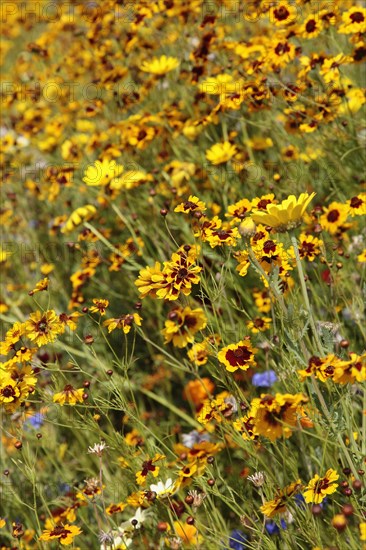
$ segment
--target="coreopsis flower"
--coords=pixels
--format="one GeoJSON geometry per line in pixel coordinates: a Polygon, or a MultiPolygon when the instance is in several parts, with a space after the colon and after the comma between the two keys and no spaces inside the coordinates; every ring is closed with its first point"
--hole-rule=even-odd
{"type": "Polygon", "coordinates": [[[39,311],[30,314],[29,320],[25,322],[25,330],[24,332],[27,337],[39,347],[51,342],[55,341],[58,335],[64,332],[64,326],[60,321],[58,316],[54,310],[48,310],[43,313],[39,311]]]}
{"type": "Polygon", "coordinates": [[[105,186],[111,183],[113,179],[118,178],[122,173],[124,169],[122,165],[117,165],[115,161],[111,161],[110,159],[104,158],[102,161],[96,160],[93,165],[89,166],[85,172],[83,180],[88,186],[105,186]]]}
{"type": "Polygon", "coordinates": [[[155,57],[150,61],[145,61],[141,64],[140,68],[142,71],[161,76],[173,70],[178,66],[180,62],[177,58],[163,55],[159,58],[155,57]]]}
{"type": "Polygon", "coordinates": [[[324,27],[323,21],[316,16],[312,14],[313,15],[309,15],[302,25],[298,28],[297,34],[303,38],[310,39],[314,38],[320,34],[324,27]]]}
{"type": "Polygon", "coordinates": [[[360,540],[362,541],[366,541],[366,522],[362,522],[359,524],[360,536],[360,540]]]}
{"type": "Polygon", "coordinates": [[[53,402],[58,403],[62,406],[65,404],[74,405],[78,403],[82,403],[84,401],[83,396],[85,389],[83,388],[78,389],[74,389],[72,385],[68,384],[64,388],[61,392],[54,394],[53,398],[53,402]]]}
{"type": "Polygon", "coordinates": [[[233,410],[233,406],[231,402],[227,402],[227,398],[231,395],[227,392],[221,392],[212,399],[208,399],[204,401],[202,407],[199,412],[197,416],[197,421],[202,424],[205,425],[213,420],[215,420],[220,423],[225,416],[231,416],[233,410]]]}
{"type": "Polygon", "coordinates": [[[45,277],[37,283],[35,287],[29,292],[29,295],[32,296],[36,293],[42,291],[44,291],[48,289],[49,279],[46,277],[45,277]]]}
{"type": "Polygon", "coordinates": [[[333,377],[336,367],[341,360],[333,354],[328,354],[327,356],[322,358],[315,356],[311,356],[308,361],[308,365],[306,369],[299,370],[298,373],[302,381],[308,377],[314,376],[323,382],[326,382],[328,379],[333,377]]]}
{"type": "Polygon", "coordinates": [[[254,433],[254,417],[247,415],[243,416],[245,417],[241,417],[234,421],[233,424],[234,429],[239,432],[244,440],[257,440],[259,436],[254,433]]]}
{"type": "Polygon", "coordinates": [[[332,469],[328,469],[325,475],[321,477],[317,474],[310,480],[303,494],[306,503],[310,503],[319,504],[323,501],[326,496],[334,493],[337,489],[338,485],[336,482],[339,478],[339,476],[336,471],[332,469]]]}
{"type": "Polygon", "coordinates": [[[274,396],[267,394],[262,394],[260,398],[256,398],[252,400],[250,410],[248,415],[253,417],[254,429],[255,434],[265,436],[273,442],[280,437],[289,438],[292,434],[293,429],[297,426],[299,418],[302,414],[302,406],[307,402],[307,398],[302,394],[280,394],[278,393],[274,396]]]}
{"type": "Polygon", "coordinates": [[[244,198],[232,205],[228,206],[227,212],[225,215],[226,217],[233,218],[233,222],[240,223],[252,209],[252,202],[244,198]]]}
{"type": "Polygon", "coordinates": [[[298,245],[300,257],[302,259],[306,259],[311,262],[321,253],[321,248],[324,244],[322,240],[317,238],[312,235],[308,235],[305,233],[301,233],[298,245]]]}
{"type": "Polygon", "coordinates": [[[268,317],[256,317],[249,321],[246,321],[247,328],[253,333],[263,332],[269,329],[272,321],[272,319],[268,317]]]}
{"type": "Polygon", "coordinates": [[[88,221],[96,214],[97,210],[94,206],[89,204],[78,208],[74,210],[65,223],[61,230],[61,232],[65,234],[70,232],[83,223],[83,222],[88,221]]]}
{"type": "Polygon", "coordinates": [[[58,539],[59,542],[63,545],[69,545],[73,544],[73,541],[76,536],[81,534],[82,532],[80,528],[74,525],[64,524],[66,525],[56,525],[53,529],[45,530],[40,537],[39,540],[46,541],[50,541],[58,539]]]}
{"type": "Polygon", "coordinates": [[[245,339],[237,343],[229,345],[220,350],[217,357],[220,362],[225,365],[226,369],[230,372],[234,372],[239,369],[246,371],[251,366],[255,366],[254,354],[259,350],[253,348],[249,339],[245,339]]]}
{"type": "Polygon", "coordinates": [[[359,194],[353,197],[347,201],[348,209],[349,213],[352,217],[362,215],[366,215],[366,193],[359,193],[359,194]]]}
{"type": "Polygon", "coordinates": [[[347,34],[366,33],[366,8],[359,6],[355,6],[350,9],[342,14],[342,24],[338,27],[337,31],[343,34],[347,34]]]}
{"type": "Polygon", "coordinates": [[[334,201],[327,207],[323,207],[324,213],[319,217],[319,222],[323,229],[328,232],[332,235],[335,235],[343,224],[346,222],[349,212],[348,205],[334,201]]]}
{"type": "Polygon", "coordinates": [[[297,199],[293,194],[279,204],[268,204],[265,210],[252,210],[251,217],[255,223],[271,227],[279,231],[283,231],[290,230],[298,226],[301,222],[306,209],[308,205],[315,195],[315,193],[302,193],[297,199]]]}
{"type": "Polygon", "coordinates": [[[109,505],[106,509],[106,513],[110,516],[111,516],[117,513],[121,512],[126,508],[127,504],[122,502],[115,504],[113,503],[109,505]]]}
{"type": "Polygon", "coordinates": [[[203,212],[207,209],[205,204],[203,201],[199,200],[197,196],[190,195],[187,201],[183,202],[177,206],[174,210],[174,212],[181,212],[187,214],[193,213],[199,211],[199,212],[203,212]]]}
{"type": "Polygon", "coordinates": [[[268,205],[273,204],[277,204],[278,201],[275,199],[275,195],[272,193],[268,194],[262,196],[258,198],[258,197],[254,198],[251,202],[252,206],[252,210],[261,210],[265,211],[268,205]]]}
{"type": "Polygon", "coordinates": [[[105,299],[95,299],[97,298],[93,299],[93,303],[94,305],[89,308],[89,311],[93,313],[97,313],[99,312],[101,316],[105,315],[107,309],[109,305],[109,301],[105,299]]]}
{"type": "Polygon", "coordinates": [[[208,227],[205,232],[205,237],[201,240],[208,242],[212,248],[219,246],[225,245],[230,246],[236,246],[237,242],[241,237],[239,232],[236,227],[232,227],[227,223],[223,223],[217,216],[213,219],[215,220],[214,227],[208,227]]]}
{"type": "Polygon", "coordinates": [[[205,341],[193,344],[187,353],[189,360],[197,366],[202,366],[206,364],[208,359],[209,354],[209,350],[208,343],[205,341]]]}
{"type": "Polygon", "coordinates": [[[298,16],[297,11],[295,6],[290,3],[286,1],[281,1],[276,3],[270,8],[269,15],[269,20],[277,26],[282,26],[294,23],[294,22],[298,16]]]}
{"type": "Polygon", "coordinates": [[[76,311],[70,314],[63,313],[59,315],[59,318],[61,322],[62,323],[66,326],[68,326],[72,331],[76,331],[77,325],[79,319],[83,314],[79,312],[76,311]]]}
{"type": "Polygon", "coordinates": [[[355,353],[350,353],[350,360],[340,360],[335,363],[334,368],[334,372],[332,378],[335,383],[345,384],[350,383],[352,384],[357,382],[361,383],[366,381],[366,353],[359,356],[355,353]]]}
{"type": "Polygon", "coordinates": [[[189,306],[184,308],[178,307],[171,311],[168,316],[168,319],[165,323],[165,328],[161,331],[165,339],[165,343],[172,342],[175,347],[183,348],[194,341],[195,334],[205,328],[207,324],[207,319],[202,309],[198,308],[192,310],[189,306]]]}
{"type": "Polygon", "coordinates": [[[155,465],[155,463],[165,458],[165,456],[157,453],[153,458],[148,460],[144,461],[142,465],[142,469],[136,473],[136,482],[140,485],[145,485],[148,474],[151,473],[155,478],[159,475],[160,467],[155,465]]]}
{"type": "Polygon", "coordinates": [[[299,478],[298,480],[285,487],[284,489],[280,490],[273,500],[264,503],[260,508],[261,511],[266,517],[271,518],[280,513],[285,512],[287,508],[288,500],[297,493],[298,493],[301,487],[301,481],[299,478]]]}
{"type": "Polygon", "coordinates": [[[271,302],[268,290],[254,290],[253,292],[253,296],[255,303],[256,306],[261,313],[267,313],[271,311],[271,302]]]}
{"type": "Polygon", "coordinates": [[[103,325],[107,327],[109,333],[116,329],[122,329],[123,333],[127,334],[131,331],[131,327],[134,323],[138,326],[141,326],[142,317],[136,313],[132,314],[127,314],[118,318],[114,318],[104,321],[103,325]]]}
{"type": "Polygon", "coordinates": [[[222,143],[215,143],[211,148],[206,151],[206,157],[212,164],[217,165],[227,162],[238,152],[236,146],[227,141],[226,141],[222,143]]]}

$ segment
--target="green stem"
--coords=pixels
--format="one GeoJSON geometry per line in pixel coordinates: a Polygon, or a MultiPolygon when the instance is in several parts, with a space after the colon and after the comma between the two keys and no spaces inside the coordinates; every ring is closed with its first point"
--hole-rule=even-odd
{"type": "Polygon", "coordinates": [[[296,238],[294,235],[291,235],[291,241],[293,245],[295,254],[296,263],[299,275],[300,283],[304,300],[308,314],[309,320],[318,349],[321,355],[324,355],[323,347],[319,338],[318,332],[315,323],[310,303],[306,286],[304,272],[303,270],[296,238]]]}

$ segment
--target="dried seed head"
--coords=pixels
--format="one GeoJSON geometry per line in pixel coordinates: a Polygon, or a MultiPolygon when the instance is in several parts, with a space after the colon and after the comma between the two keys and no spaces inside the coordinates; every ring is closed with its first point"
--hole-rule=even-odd
{"type": "Polygon", "coordinates": [[[265,480],[265,477],[263,472],[256,472],[252,475],[247,477],[248,480],[252,482],[254,486],[259,487],[260,487],[264,484],[265,480]]]}

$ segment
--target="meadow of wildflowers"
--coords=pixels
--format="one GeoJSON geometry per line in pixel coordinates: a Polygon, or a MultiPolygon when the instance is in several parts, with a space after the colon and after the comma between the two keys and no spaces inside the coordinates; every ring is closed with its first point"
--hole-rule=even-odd
{"type": "Polygon", "coordinates": [[[1,205],[2,241],[0,251],[2,275],[0,301],[1,337],[0,550],[73,549],[320,550],[366,550],[366,364],[365,335],[366,259],[365,114],[366,6],[362,0],[116,0],[54,1],[4,1],[1,7],[2,36],[1,205]]]}

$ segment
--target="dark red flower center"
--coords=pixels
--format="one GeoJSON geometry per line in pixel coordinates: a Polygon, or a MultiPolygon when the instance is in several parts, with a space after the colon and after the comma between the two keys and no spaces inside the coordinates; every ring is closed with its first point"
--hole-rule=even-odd
{"type": "Polygon", "coordinates": [[[327,218],[327,220],[332,223],[336,222],[339,219],[340,215],[339,211],[337,210],[332,210],[328,213],[327,218]]]}

